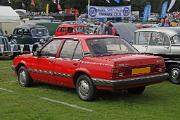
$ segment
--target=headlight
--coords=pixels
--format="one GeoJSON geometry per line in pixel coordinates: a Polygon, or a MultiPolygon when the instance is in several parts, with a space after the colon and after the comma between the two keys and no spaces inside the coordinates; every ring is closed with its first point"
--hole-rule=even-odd
{"type": "Polygon", "coordinates": [[[40,41],[38,41],[42,44],[45,43],[45,39],[40,39],[40,41]]]}

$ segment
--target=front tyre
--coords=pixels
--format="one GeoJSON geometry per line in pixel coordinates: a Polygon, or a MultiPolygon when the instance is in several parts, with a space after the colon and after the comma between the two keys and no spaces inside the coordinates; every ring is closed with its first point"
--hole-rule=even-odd
{"type": "Polygon", "coordinates": [[[180,84],[180,65],[171,65],[169,69],[169,72],[170,76],[169,74],[170,82],[171,82],[175,84],[180,84]]]}
{"type": "Polygon", "coordinates": [[[145,88],[145,86],[140,86],[142,87],[130,88],[129,87],[128,92],[132,94],[142,94],[144,92],[145,88]]]}
{"type": "Polygon", "coordinates": [[[80,76],[79,76],[76,82],[76,91],[80,99],[84,100],[85,101],[91,101],[95,98],[96,94],[96,89],[91,79],[86,75],[82,75],[80,76]]]}
{"type": "Polygon", "coordinates": [[[18,80],[19,84],[23,87],[31,87],[33,83],[33,81],[30,76],[27,70],[24,66],[21,66],[18,71],[18,80]]]}

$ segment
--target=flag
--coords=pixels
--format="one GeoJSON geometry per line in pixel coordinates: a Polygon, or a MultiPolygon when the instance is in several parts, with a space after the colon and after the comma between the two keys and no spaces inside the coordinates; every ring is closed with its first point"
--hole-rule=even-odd
{"type": "Polygon", "coordinates": [[[46,13],[48,16],[49,12],[49,4],[47,2],[46,7],[46,13]]]}
{"type": "Polygon", "coordinates": [[[167,11],[169,12],[171,10],[174,5],[176,1],[177,0],[171,0],[171,2],[167,11]]]}
{"type": "Polygon", "coordinates": [[[165,18],[167,13],[167,11],[168,1],[166,0],[164,0],[162,6],[161,14],[161,18],[165,18]]]}
{"type": "Polygon", "coordinates": [[[110,3],[110,0],[106,0],[106,2],[110,3]]]}
{"type": "Polygon", "coordinates": [[[145,7],[144,8],[143,21],[143,22],[147,22],[149,17],[151,13],[151,4],[150,3],[146,3],[145,7]]]}
{"type": "Polygon", "coordinates": [[[36,0],[31,0],[31,5],[34,6],[35,6],[36,0]]]}
{"type": "Polygon", "coordinates": [[[114,0],[116,3],[120,3],[122,1],[120,0],[114,0]]]}
{"type": "Polygon", "coordinates": [[[60,4],[60,0],[58,0],[57,3],[57,9],[60,11],[62,11],[62,8],[60,4]]]}

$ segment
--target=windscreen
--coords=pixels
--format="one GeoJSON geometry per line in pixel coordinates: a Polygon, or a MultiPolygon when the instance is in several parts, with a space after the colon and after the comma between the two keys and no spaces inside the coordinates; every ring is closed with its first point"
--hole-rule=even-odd
{"type": "Polygon", "coordinates": [[[35,37],[48,36],[49,35],[48,30],[44,28],[34,28],[36,29],[32,29],[31,32],[33,37],[35,37]]]}

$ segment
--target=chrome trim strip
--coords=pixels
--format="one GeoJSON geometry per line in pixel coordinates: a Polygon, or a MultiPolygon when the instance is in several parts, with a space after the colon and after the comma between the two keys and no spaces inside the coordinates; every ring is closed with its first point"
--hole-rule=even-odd
{"type": "Polygon", "coordinates": [[[140,84],[144,84],[160,82],[165,81],[169,74],[167,73],[163,73],[161,74],[153,75],[140,77],[132,78],[125,79],[119,80],[109,80],[97,78],[92,78],[93,82],[96,86],[102,86],[113,87],[117,87],[127,85],[140,84]]]}
{"type": "Polygon", "coordinates": [[[29,68],[28,71],[34,73],[43,74],[55,76],[63,77],[68,78],[72,78],[72,75],[68,74],[59,73],[50,71],[46,71],[34,69],[29,68]]]}

